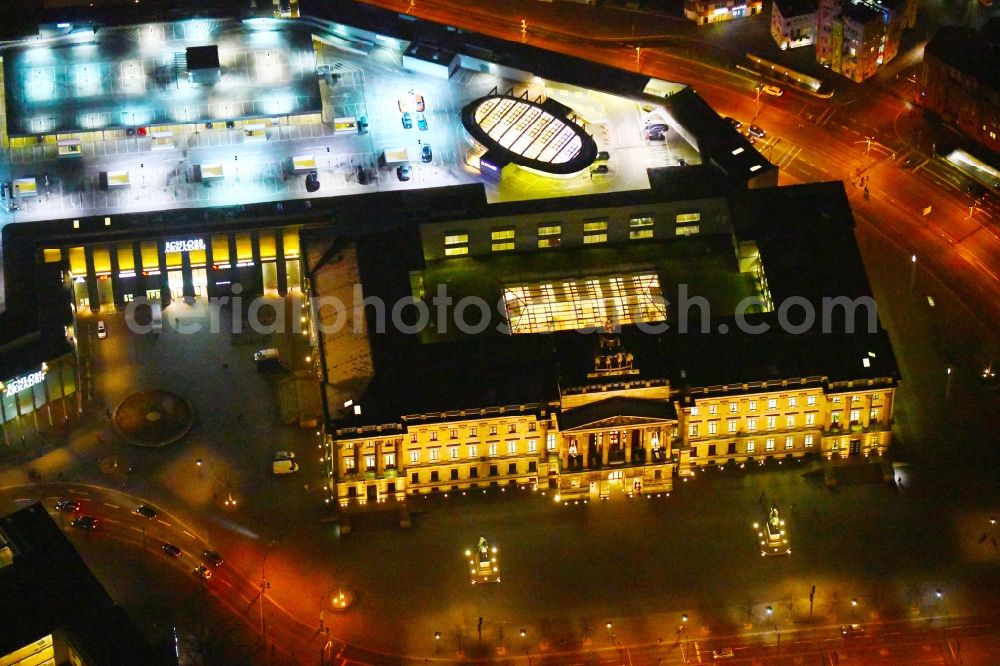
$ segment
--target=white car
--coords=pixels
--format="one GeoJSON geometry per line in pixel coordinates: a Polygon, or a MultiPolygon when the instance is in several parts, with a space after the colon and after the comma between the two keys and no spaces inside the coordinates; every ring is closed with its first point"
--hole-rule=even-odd
{"type": "Polygon", "coordinates": [[[107,330],[106,325],[104,321],[97,321],[97,336],[99,339],[103,339],[107,337],[107,330]]]}
{"type": "Polygon", "coordinates": [[[777,86],[769,84],[762,85],[762,91],[767,94],[774,96],[779,97],[783,95],[783,90],[777,86]]]}
{"type": "Polygon", "coordinates": [[[291,451],[277,451],[274,455],[274,461],[287,460],[293,460],[295,457],[295,453],[291,451]]]}
{"type": "Polygon", "coordinates": [[[714,660],[723,659],[730,659],[735,657],[734,650],[731,648],[721,648],[721,649],[713,651],[712,656],[714,660]]]}

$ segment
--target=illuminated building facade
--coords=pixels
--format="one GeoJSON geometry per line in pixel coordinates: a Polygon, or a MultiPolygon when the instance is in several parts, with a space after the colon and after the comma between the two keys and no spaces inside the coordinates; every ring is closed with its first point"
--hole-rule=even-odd
{"type": "Polygon", "coordinates": [[[819,63],[856,82],[865,81],[876,73],[878,68],[892,60],[897,54],[904,29],[915,27],[916,21],[916,1],[910,0],[820,0],[817,16],[816,43],[816,56],[819,63]]]}
{"type": "Polygon", "coordinates": [[[671,492],[676,480],[706,467],[820,456],[882,456],[890,446],[894,393],[899,377],[889,340],[880,326],[849,334],[835,330],[855,315],[836,315],[833,329],[777,330],[783,302],[795,298],[817,304],[828,298],[864,299],[870,296],[851,229],[853,224],[840,184],[767,189],[694,201],[639,201],[599,206],[594,198],[534,205],[532,210],[493,205],[480,217],[422,223],[423,267],[409,273],[415,297],[428,298],[436,281],[448,283],[458,301],[466,284],[493,282],[506,327],[449,338],[439,318],[433,335],[402,336],[388,345],[373,335],[374,369],[369,384],[353,393],[352,410],[332,425],[329,449],[331,498],[344,507],[429,494],[478,491],[493,487],[534,489],[567,500],[671,492]],[[673,295],[680,282],[713,305],[711,317],[683,328],[684,298],[673,295]],[[584,242],[583,218],[605,215],[604,237],[596,247],[584,242]],[[769,329],[761,333],[739,329],[739,304],[748,299],[756,303],[751,319],[769,329]],[[492,234],[501,224],[512,230],[513,249],[494,249],[492,234]],[[670,268],[713,254],[721,263],[702,263],[694,273],[674,274],[670,268]],[[697,218],[697,233],[678,233],[677,214],[697,218]],[[566,234],[554,246],[547,228],[558,219],[566,234]],[[581,292],[591,271],[606,277],[589,285],[591,296],[581,292]],[[510,281],[508,271],[533,275],[533,280],[510,281]],[[459,235],[466,252],[449,253],[459,235]],[[725,282],[717,293],[705,274],[725,282]],[[616,279],[634,291],[609,289],[616,279]],[[593,325],[599,315],[611,326],[593,325]],[[637,292],[648,298],[637,307],[637,292]]]}
{"type": "Polygon", "coordinates": [[[797,48],[814,44],[816,36],[817,8],[812,0],[777,0],[772,5],[771,32],[772,37],[781,49],[797,48]]]}
{"type": "Polygon", "coordinates": [[[684,16],[699,25],[706,25],[712,23],[756,15],[763,11],[763,2],[759,0],[685,0],[684,5],[684,16]]]}

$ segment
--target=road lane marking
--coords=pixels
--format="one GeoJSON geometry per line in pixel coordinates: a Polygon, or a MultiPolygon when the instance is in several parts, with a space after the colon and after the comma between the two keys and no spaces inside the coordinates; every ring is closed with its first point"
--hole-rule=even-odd
{"type": "Polygon", "coordinates": [[[172,525],[162,520],[159,520],[157,521],[167,527],[172,527],[172,525]]]}
{"type": "Polygon", "coordinates": [[[104,505],[115,509],[119,509],[121,507],[120,506],[105,502],[104,505]]]}
{"type": "Polygon", "coordinates": [[[186,530],[182,530],[184,534],[195,540],[197,540],[197,537],[186,530]]]}
{"type": "Polygon", "coordinates": [[[107,518],[102,519],[106,522],[118,524],[122,524],[120,523],[122,522],[114,519],[107,518]]]}
{"type": "Polygon", "coordinates": [[[21,502],[32,502],[35,500],[32,498],[18,498],[14,499],[15,504],[16,503],[21,502]]]}
{"type": "Polygon", "coordinates": [[[70,489],[69,492],[74,494],[86,496],[89,496],[89,492],[81,491],[70,489]]]}

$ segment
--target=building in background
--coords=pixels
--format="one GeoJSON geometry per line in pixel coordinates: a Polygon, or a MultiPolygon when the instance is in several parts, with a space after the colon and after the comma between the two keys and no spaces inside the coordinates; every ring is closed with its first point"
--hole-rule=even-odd
{"type": "Polygon", "coordinates": [[[72,664],[76,666],[156,666],[170,664],[169,653],[162,654],[151,647],[122,609],[113,600],[41,504],[37,503],[0,518],[0,613],[3,617],[3,629],[0,633],[0,664],[12,666],[54,664],[72,664]]]}
{"type": "Polygon", "coordinates": [[[757,15],[762,12],[763,6],[762,0],[684,0],[684,16],[699,25],[705,25],[717,22],[757,15]]]}
{"type": "Polygon", "coordinates": [[[963,27],[941,27],[925,48],[922,81],[921,105],[941,115],[945,121],[954,124],[969,137],[996,153],[1000,153],[1000,51],[1000,18],[993,18],[978,31],[963,27]]]}
{"type": "Polygon", "coordinates": [[[815,42],[817,21],[817,8],[813,0],[774,0],[772,7],[771,28],[771,35],[780,48],[785,49],[809,46],[815,42]]]}
{"type": "Polygon", "coordinates": [[[916,20],[916,0],[820,0],[817,16],[816,43],[816,56],[819,63],[856,82],[863,82],[875,74],[878,68],[892,60],[897,54],[904,29],[915,27],[916,20]]]}

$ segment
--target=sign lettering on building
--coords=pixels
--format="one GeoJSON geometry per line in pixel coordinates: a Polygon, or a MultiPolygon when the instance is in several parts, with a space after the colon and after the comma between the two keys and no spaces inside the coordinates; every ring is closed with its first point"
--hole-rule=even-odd
{"type": "Polygon", "coordinates": [[[166,241],[164,244],[164,253],[171,253],[191,251],[202,250],[206,249],[204,239],[200,238],[173,241],[166,241]]]}
{"type": "Polygon", "coordinates": [[[33,387],[38,384],[43,382],[45,377],[45,373],[42,369],[38,371],[18,377],[8,382],[4,385],[3,392],[10,394],[18,393],[33,387]]]}

